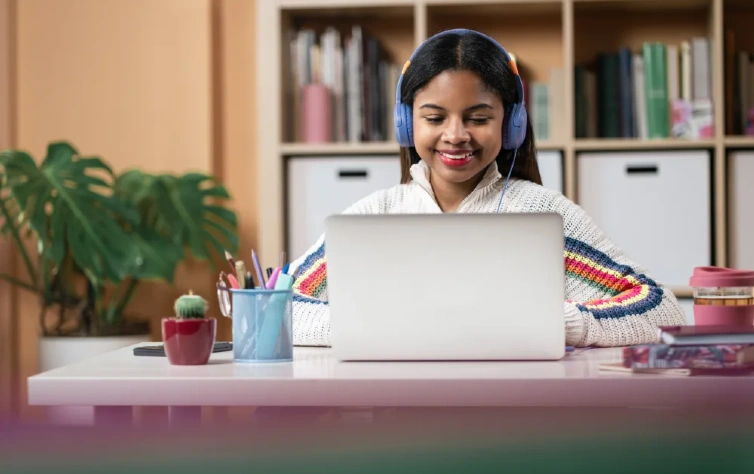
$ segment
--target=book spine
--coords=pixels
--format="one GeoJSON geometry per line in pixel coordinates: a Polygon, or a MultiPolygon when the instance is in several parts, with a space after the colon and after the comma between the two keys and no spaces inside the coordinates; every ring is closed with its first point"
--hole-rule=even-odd
{"type": "Polygon", "coordinates": [[[620,100],[619,85],[619,62],[617,54],[603,54],[598,57],[597,61],[599,116],[599,134],[601,138],[620,138],[620,109],[619,104],[620,100]]]}
{"type": "Polygon", "coordinates": [[[627,48],[622,48],[619,52],[619,86],[620,92],[620,130],[622,138],[635,138],[633,112],[632,107],[633,98],[632,57],[631,50],[627,48]]]}
{"type": "Polygon", "coordinates": [[[749,70],[748,95],[749,102],[748,103],[748,109],[747,126],[743,133],[750,136],[754,136],[754,55],[750,55],[750,61],[748,65],[749,70]]]}
{"type": "Polygon", "coordinates": [[[627,347],[623,347],[622,362],[624,367],[637,369],[658,368],[718,369],[741,368],[754,366],[753,351],[754,345],[748,344],[731,344],[688,346],[674,346],[662,344],[651,344],[627,347]]]}
{"type": "Polygon", "coordinates": [[[665,45],[661,43],[644,43],[642,51],[644,59],[644,74],[645,84],[647,121],[648,125],[648,138],[669,138],[669,105],[667,89],[667,66],[665,45]]]}
{"type": "Polygon", "coordinates": [[[577,65],[574,70],[574,94],[575,104],[575,134],[576,138],[587,138],[587,109],[585,85],[585,77],[586,69],[584,65],[577,65]]]}
{"type": "Polygon", "coordinates": [[[634,99],[633,104],[635,125],[634,129],[638,138],[645,139],[648,137],[647,126],[647,119],[645,93],[644,78],[644,63],[643,56],[639,54],[633,54],[633,73],[634,99]]]}

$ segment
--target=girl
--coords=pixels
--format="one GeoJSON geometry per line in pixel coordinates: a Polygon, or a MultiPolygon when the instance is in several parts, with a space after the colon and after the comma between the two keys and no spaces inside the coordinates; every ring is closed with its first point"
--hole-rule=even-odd
{"type": "MultiPolygon", "coordinates": [[[[465,212],[472,213],[517,212],[557,212],[563,216],[565,239],[566,300],[564,304],[566,344],[577,346],[618,346],[656,342],[660,325],[685,325],[683,312],[671,291],[652,278],[609,240],[580,207],[558,192],[542,187],[537,163],[534,134],[523,105],[523,88],[514,63],[502,47],[489,37],[471,30],[450,30],[432,37],[417,49],[405,66],[398,84],[395,118],[396,134],[401,145],[401,184],[372,194],[355,203],[344,212],[358,214],[465,212]]],[[[294,288],[293,325],[294,345],[330,346],[330,334],[324,240],[322,235],[317,243],[302,257],[292,264],[294,268],[301,267],[294,288]]]]}

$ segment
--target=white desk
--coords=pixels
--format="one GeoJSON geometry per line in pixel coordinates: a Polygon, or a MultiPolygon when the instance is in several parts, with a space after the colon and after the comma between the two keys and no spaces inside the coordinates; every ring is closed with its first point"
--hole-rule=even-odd
{"type": "Polygon", "coordinates": [[[571,354],[559,362],[338,362],[327,348],[295,348],[293,363],[245,364],[232,362],[232,352],[214,353],[206,366],[171,366],[165,357],[133,356],[132,346],[30,377],[28,381],[30,405],[82,405],[98,407],[100,413],[113,413],[122,417],[131,416],[122,409],[137,406],[174,406],[175,416],[182,410],[189,416],[203,406],[438,407],[612,407],[697,408],[724,401],[725,405],[748,408],[754,398],[754,376],[718,377],[711,376],[679,377],[625,374],[601,371],[598,364],[619,361],[620,349],[592,349],[571,354]]]}

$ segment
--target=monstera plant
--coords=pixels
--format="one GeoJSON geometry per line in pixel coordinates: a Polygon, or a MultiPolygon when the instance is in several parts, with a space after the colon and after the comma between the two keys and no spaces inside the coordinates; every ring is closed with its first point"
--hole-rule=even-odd
{"type": "Polygon", "coordinates": [[[128,170],[117,176],[106,162],[97,157],[84,157],[68,142],[49,143],[46,156],[39,164],[26,152],[12,149],[0,152],[0,229],[5,237],[13,240],[25,271],[23,276],[0,274],[1,278],[38,295],[41,302],[40,324],[44,335],[117,335],[146,331],[125,316],[138,285],[146,280],[172,283],[177,265],[187,258],[220,262],[223,250],[236,251],[238,244],[236,214],[223,205],[229,198],[228,191],[211,176],[199,173],[174,174],[151,174],[138,170],[128,170]]]}

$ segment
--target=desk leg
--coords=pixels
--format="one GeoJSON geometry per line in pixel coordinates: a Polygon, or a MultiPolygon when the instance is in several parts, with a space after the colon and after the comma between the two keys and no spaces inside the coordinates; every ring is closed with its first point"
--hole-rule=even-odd
{"type": "Polygon", "coordinates": [[[97,426],[128,426],[133,424],[133,410],[131,406],[94,406],[94,421],[97,426]]]}
{"type": "Polygon", "coordinates": [[[202,410],[200,406],[169,406],[169,422],[171,426],[177,426],[194,425],[196,426],[201,425],[202,419],[202,410]]]}

